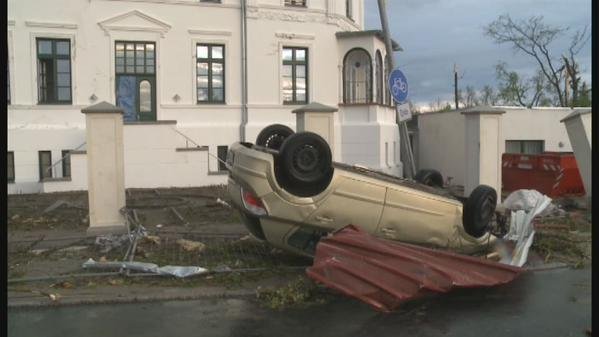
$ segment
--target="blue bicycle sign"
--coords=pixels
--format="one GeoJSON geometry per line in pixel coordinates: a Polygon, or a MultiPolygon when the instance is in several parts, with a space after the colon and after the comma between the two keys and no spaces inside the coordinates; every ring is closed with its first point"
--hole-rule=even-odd
{"type": "Polygon", "coordinates": [[[389,76],[388,83],[389,90],[392,96],[397,103],[401,104],[405,102],[408,96],[408,85],[407,80],[405,76],[399,69],[396,69],[391,72],[389,76]]]}

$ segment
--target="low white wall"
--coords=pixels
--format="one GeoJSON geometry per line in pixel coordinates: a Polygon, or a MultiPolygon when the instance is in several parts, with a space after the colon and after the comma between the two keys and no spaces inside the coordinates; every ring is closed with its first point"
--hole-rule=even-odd
{"type": "MultiPolygon", "coordinates": [[[[458,109],[453,111],[434,113],[426,113],[419,115],[418,150],[418,168],[423,169],[435,169],[441,172],[444,178],[452,177],[452,184],[464,185],[465,155],[465,140],[469,139],[465,133],[465,119],[458,109]]],[[[500,117],[502,125],[501,143],[504,150],[506,140],[545,140],[545,151],[571,152],[572,148],[567,133],[560,121],[573,110],[566,108],[536,108],[530,109],[518,107],[499,107],[507,112],[500,117]]]]}
{"type": "Polygon", "coordinates": [[[458,112],[446,112],[442,113],[434,113],[422,114],[418,116],[419,131],[418,132],[418,167],[421,169],[434,169],[439,171],[445,179],[452,177],[452,183],[463,185],[466,155],[465,144],[465,117],[458,112]]]}

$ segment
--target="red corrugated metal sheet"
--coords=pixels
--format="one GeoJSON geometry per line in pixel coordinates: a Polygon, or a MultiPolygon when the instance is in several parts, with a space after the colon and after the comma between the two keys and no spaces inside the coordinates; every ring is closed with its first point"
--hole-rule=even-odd
{"type": "Polygon", "coordinates": [[[352,224],[321,240],[317,246],[313,265],[307,271],[308,276],[318,282],[364,302],[381,311],[388,312],[397,308],[403,302],[433,292],[445,293],[454,287],[487,287],[508,283],[519,275],[523,269],[475,257],[468,256],[375,238],[352,224]]]}

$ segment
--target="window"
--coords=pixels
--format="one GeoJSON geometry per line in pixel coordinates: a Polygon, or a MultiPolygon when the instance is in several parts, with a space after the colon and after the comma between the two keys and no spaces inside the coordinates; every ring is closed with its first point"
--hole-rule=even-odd
{"type": "Polygon", "coordinates": [[[371,58],[368,52],[361,48],[356,48],[351,50],[345,55],[343,67],[343,71],[344,93],[343,102],[351,104],[360,103],[372,103],[372,81],[371,58]]]}
{"type": "Polygon", "coordinates": [[[219,159],[218,165],[218,169],[219,171],[223,171],[227,170],[225,163],[227,158],[228,148],[228,146],[218,146],[217,149],[217,155],[220,160],[219,159]]]}
{"type": "Polygon", "coordinates": [[[156,62],[155,43],[151,42],[141,42],[117,41],[115,44],[115,74],[116,104],[124,110],[123,121],[152,121],[156,120],[156,91],[155,87],[156,79],[156,62]]]}
{"type": "Polygon", "coordinates": [[[306,7],[306,0],[285,0],[284,2],[285,6],[291,6],[302,7],[306,7]]]}
{"type": "Polygon", "coordinates": [[[383,85],[383,69],[382,58],[381,54],[379,50],[377,50],[375,59],[376,91],[376,103],[380,104],[384,104],[383,97],[384,86],[383,85]]]}
{"type": "Polygon", "coordinates": [[[224,77],[225,71],[224,58],[225,60],[225,46],[214,44],[198,44],[196,49],[197,103],[224,103],[225,99],[224,85],[225,83],[224,77]]]}
{"type": "Polygon", "coordinates": [[[52,168],[51,155],[51,151],[40,151],[38,152],[39,160],[39,172],[40,180],[43,180],[45,178],[52,178],[52,168]]]}
{"type": "Polygon", "coordinates": [[[508,153],[533,154],[540,154],[544,152],[544,140],[506,140],[506,148],[505,152],[508,153]]]}
{"type": "Polygon", "coordinates": [[[282,74],[282,88],[283,100],[285,104],[304,104],[308,102],[308,49],[304,48],[288,47],[284,47],[282,51],[282,59],[283,63],[282,74]]]}
{"type": "Polygon", "coordinates": [[[71,177],[71,171],[70,154],[70,150],[63,150],[62,153],[62,177],[64,178],[71,177]]]}
{"type": "Polygon", "coordinates": [[[53,39],[37,38],[37,45],[38,89],[38,100],[39,104],[69,104],[72,102],[71,95],[71,72],[70,49],[70,40],[66,39],[53,39]]]}
{"type": "Polygon", "coordinates": [[[346,15],[348,18],[353,20],[353,0],[346,0],[346,15]]]}
{"type": "Polygon", "coordinates": [[[10,151],[8,152],[7,153],[7,182],[14,182],[15,180],[14,158],[14,152],[10,151]]]}

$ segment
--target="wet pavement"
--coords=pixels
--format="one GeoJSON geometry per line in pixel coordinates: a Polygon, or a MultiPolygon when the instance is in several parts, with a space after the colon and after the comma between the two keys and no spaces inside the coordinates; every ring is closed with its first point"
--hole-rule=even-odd
{"type": "Polygon", "coordinates": [[[591,328],[591,268],[538,271],[523,275],[511,284],[491,289],[463,289],[407,303],[398,311],[391,314],[378,313],[360,302],[339,296],[333,302],[308,308],[274,311],[261,307],[254,299],[208,299],[202,300],[66,307],[50,307],[35,309],[16,309],[8,311],[8,336],[90,336],[220,336],[478,336],[586,336],[585,331],[591,328]]]}

